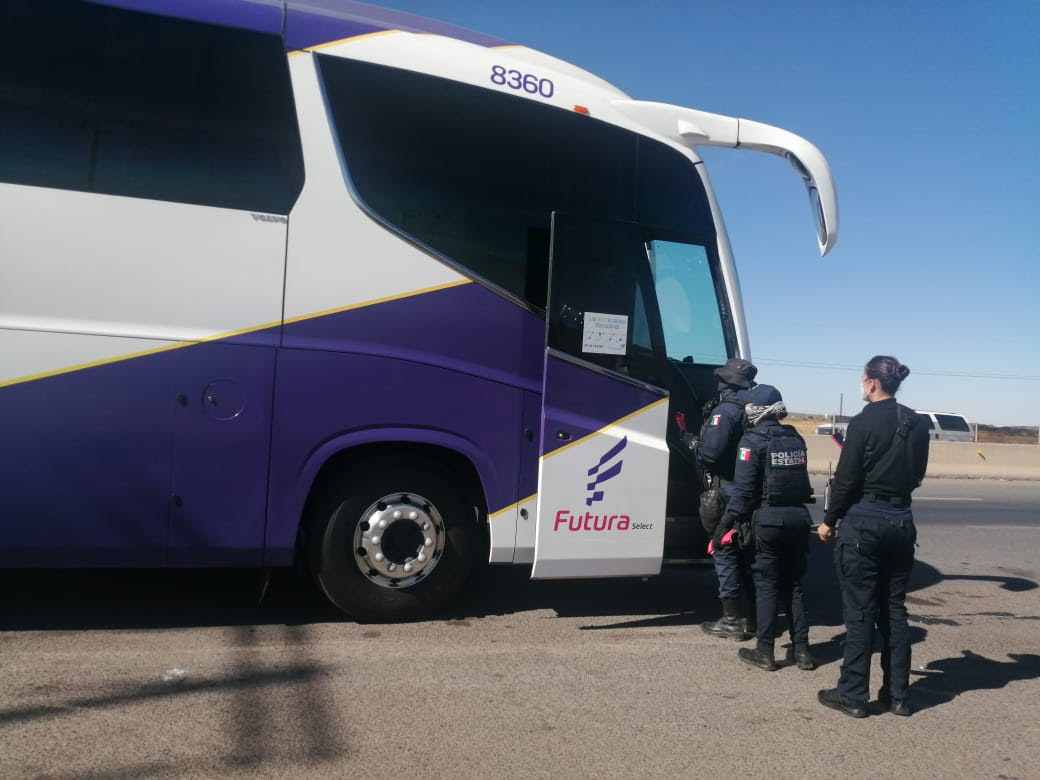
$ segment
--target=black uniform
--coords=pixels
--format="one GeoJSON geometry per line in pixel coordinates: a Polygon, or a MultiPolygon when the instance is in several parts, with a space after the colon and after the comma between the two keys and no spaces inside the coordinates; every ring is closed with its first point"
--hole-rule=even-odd
{"type": "MultiPolygon", "coordinates": [[[[696,455],[704,470],[718,477],[720,490],[727,501],[732,494],[734,469],[737,447],[744,430],[744,404],[737,399],[736,391],[723,386],[720,391],[720,401],[709,414],[701,430],[696,455]]],[[[743,579],[742,575],[739,554],[734,546],[718,547],[712,557],[719,584],[719,597],[724,600],[740,598],[743,579]]],[[[702,515],[702,523],[709,538],[715,533],[719,518],[715,517],[713,522],[702,515]]]]}
{"type": "Polygon", "coordinates": [[[709,414],[701,430],[696,455],[706,470],[728,483],[732,482],[738,443],[744,430],[744,403],[738,399],[736,390],[724,387],[720,392],[720,401],[709,414]]]}
{"type": "Polygon", "coordinates": [[[823,522],[832,527],[841,519],[835,552],[835,564],[842,591],[846,638],[838,692],[859,705],[868,701],[870,661],[876,627],[882,638],[883,699],[904,700],[909,683],[910,647],[905,598],[917,534],[910,508],[912,491],[922,482],[927,464],[929,441],[927,427],[915,412],[890,398],[870,403],[851,420],[832,483],[831,498],[823,522]]]}
{"type": "Polygon", "coordinates": [[[752,568],[757,596],[757,650],[772,658],[778,608],[782,600],[789,618],[789,630],[795,649],[808,653],[808,621],[804,606],[801,581],[806,569],[811,518],[804,504],[813,494],[807,473],[806,443],[793,427],[780,424],[774,417],[767,417],[745,433],[739,443],[734,478],[733,493],[720,526],[731,529],[738,522],[754,518],[755,558],[752,568]]]}

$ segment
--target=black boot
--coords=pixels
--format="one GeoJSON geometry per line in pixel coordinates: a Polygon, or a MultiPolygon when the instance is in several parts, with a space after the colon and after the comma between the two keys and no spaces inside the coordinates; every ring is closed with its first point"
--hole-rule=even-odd
{"type": "Polygon", "coordinates": [[[738,657],[745,663],[750,666],[766,671],[775,671],[779,668],[775,662],[773,648],[764,648],[759,646],[754,650],[747,648],[741,648],[738,652],[738,657]]]}
{"type": "Polygon", "coordinates": [[[839,693],[837,689],[818,690],[818,701],[825,706],[839,711],[853,718],[864,718],[868,716],[868,712],[866,708],[865,703],[849,699],[839,693]]]}
{"type": "Polygon", "coordinates": [[[746,586],[742,591],[741,599],[742,623],[744,631],[750,636],[755,636],[757,632],[756,623],[756,599],[754,591],[746,586]]]}
{"type": "Polygon", "coordinates": [[[913,712],[905,699],[893,699],[887,687],[882,687],[878,693],[878,701],[882,708],[894,714],[905,717],[910,716],[913,712]]]}
{"type": "Polygon", "coordinates": [[[786,665],[796,665],[801,670],[810,671],[816,669],[816,664],[815,660],[812,656],[807,645],[793,645],[787,648],[786,659],[786,665]]]}
{"type": "Polygon", "coordinates": [[[702,624],[702,630],[707,634],[737,641],[744,641],[750,638],[744,628],[743,621],[740,616],[740,598],[726,598],[721,600],[723,609],[723,617],[718,620],[702,624]]]}

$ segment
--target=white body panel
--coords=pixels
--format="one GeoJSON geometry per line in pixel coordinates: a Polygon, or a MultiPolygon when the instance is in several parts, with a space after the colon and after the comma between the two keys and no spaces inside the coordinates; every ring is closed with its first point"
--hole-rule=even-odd
{"type": "Polygon", "coordinates": [[[126,359],[129,355],[151,353],[178,346],[179,342],[68,332],[54,332],[0,326],[0,386],[42,377],[60,371],[65,371],[126,359]]]}
{"type": "Polygon", "coordinates": [[[529,564],[534,562],[537,521],[537,494],[520,503],[518,516],[516,520],[515,546],[510,557],[506,559],[518,564],[529,564]]]}
{"type": "Polygon", "coordinates": [[[666,427],[668,406],[666,400],[656,403],[619,423],[544,456],[539,473],[535,561],[532,578],[622,576],[645,576],[659,574],[663,552],[668,462],[668,452],[662,434],[666,427]],[[600,485],[605,496],[600,500],[588,505],[590,470],[598,464],[602,455],[627,437],[627,444],[614,461],[623,460],[621,473],[600,485]]]}
{"type": "MultiPolygon", "coordinates": [[[[312,49],[336,56],[342,56],[414,71],[484,87],[516,97],[554,105],[572,111],[575,105],[606,107],[610,100],[624,98],[624,93],[606,82],[570,64],[525,48],[512,46],[492,49],[446,37],[400,32],[392,32],[331,43],[312,49]],[[490,77],[495,65],[511,68],[539,77],[552,77],[554,91],[551,99],[493,83],[490,77]]],[[[421,140],[422,116],[416,116],[417,141],[421,140]]]]}
{"type": "Polygon", "coordinates": [[[255,219],[250,212],[81,192],[0,183],[0,327],[4,360],[0,358],[0,383],[146,351],[160,342],[191,342],[279,323],[281,317],[286,223],[255,219]],[[42,338],[39,333],[76,334],[82,338],[42,338]]]}

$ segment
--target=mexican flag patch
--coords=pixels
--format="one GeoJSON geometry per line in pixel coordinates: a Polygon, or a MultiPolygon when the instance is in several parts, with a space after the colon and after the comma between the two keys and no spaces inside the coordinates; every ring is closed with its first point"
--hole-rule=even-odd
{"type": "Polygon", "coordinates": [[[750,448],[743,447],[739,448],[738,459],[741,461],[746,462],[750,461],[751,457],[751,452],[750,448]]]}
{"type": "Polygon", "coordinates": [[[720,424],[721,416],[720,414],[716,414],[711,417],[710,424],[712,426],[716,426],[720,424]]]}

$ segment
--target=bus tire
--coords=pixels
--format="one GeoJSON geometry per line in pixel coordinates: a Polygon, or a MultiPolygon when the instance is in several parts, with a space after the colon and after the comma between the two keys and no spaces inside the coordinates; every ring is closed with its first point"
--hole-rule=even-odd
{"type": "Polygon", "coordinates": [[[465,583],[473,564],[477,547],[476,517],[473,508],[434,463],[417,461],[406,463],[399,461],[373,462],[351,470],[325,487],[309,517],[309,563],[318,585],[334,605],[361,622],[386,622],[430,618],[455,596],[465,583]]]}

